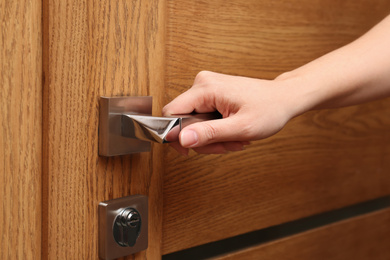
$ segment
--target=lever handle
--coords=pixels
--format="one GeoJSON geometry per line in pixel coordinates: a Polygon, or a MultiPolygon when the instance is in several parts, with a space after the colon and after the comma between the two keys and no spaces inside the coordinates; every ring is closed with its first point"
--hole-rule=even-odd
{"type": "Polygon", "coordinates": [[[158,117],[128,113],[122,114],[122,135],[126,137],[147,141],[161,143],[178,140],[178,136],[182,128],[193,123],[221,118],[220,113],[215,112],[215,113],[194,114],[180,115],[176,115],[169,117],[158,117]]]}
{"type": "Polygon", "coordinates": [[[99,134],[99,155],[104,156],[112,156],[129,154],[150,151],[151,146],[150,142],[164,143],[177,140],[181,129],[188,125],[196,122],[221,118],[219,113],[176,115],[169,117],[156,117],[152,116],[152,97],[100,97],[99,134]]]}

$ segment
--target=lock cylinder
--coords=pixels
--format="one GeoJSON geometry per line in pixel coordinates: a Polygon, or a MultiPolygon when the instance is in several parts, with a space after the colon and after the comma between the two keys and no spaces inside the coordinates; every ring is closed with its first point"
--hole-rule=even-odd
{"type": "Polygon", "coordinates": [[[139,213],[136,209],[132,208],[126,208],[119,214],[118,214],[114,221],[113,231],[114,239],[120,246],[125,247],[130,247],[134,246],[138,237],[140,233],[141,227],[141,218],[139,213]]]}

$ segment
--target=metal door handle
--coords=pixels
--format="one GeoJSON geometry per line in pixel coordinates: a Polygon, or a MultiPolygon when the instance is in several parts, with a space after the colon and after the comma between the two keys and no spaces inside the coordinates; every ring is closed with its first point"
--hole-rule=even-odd
{"type": "Polygon", "coordinates": [[[158,117],[128,113],[122,114],[122,135],[131,138],[147,141],[161,143],[166,143],[172,141],[178,140],[178,136],[182,128],[190,124],[201,121],[217,119],[221,117],[219,113],[192,114],[184,115],[177,115],[170,117],[158,117]]]}
{"type": "Polygon", "coordinates": [[[101,97],[100,102],[99,141],[99,155],[104,156],[111,156],[120,155],[150,151],[150,142],[165,143],[169,141],[173,141],[178,140],[178,136],[182,128],[188,125],[196,122],[221,118],[219,113],[177,115],[170,117],[156,117],[151,115],[152,105],[152,97],[101,97]]]}

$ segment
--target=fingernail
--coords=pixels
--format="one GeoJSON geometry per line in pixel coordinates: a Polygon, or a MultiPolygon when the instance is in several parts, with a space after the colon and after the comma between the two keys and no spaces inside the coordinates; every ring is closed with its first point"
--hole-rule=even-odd
{"type": "Polygon", "coordinates": [[[190,147],[196,144],[197,144],[198,140],[198,136],[196,132],[192,130],[183,130],[180,137],[181,137],[180,140],[181,145],[185,147],[190,147]]]}

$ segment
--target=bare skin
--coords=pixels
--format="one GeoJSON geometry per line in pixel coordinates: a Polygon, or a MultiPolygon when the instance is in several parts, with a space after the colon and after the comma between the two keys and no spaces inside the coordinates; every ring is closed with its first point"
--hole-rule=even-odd
{"type": "Polygon", "coordinates": [[[188,154],[188,148],[192,149],[199,153],[215,154],[241,150],[251,141],[263,139],[273,135],[280,131],[289,120],[310,110],[343,107],[362,103],[390,96],[390,15],[364,35],[355,41],[294,70],[283,74],[273,80],[266,80],[228,75],[205,71],[200,72],[195,78],[193,86],[164,107],[163,115],[183,114],[194,112],[200,113],[211,112],[217,110],[223,115],[223,119],[196,123],[188,126],[180,132],[178,143],[172,144],[174,148],[183,154],[188,154]]]}

